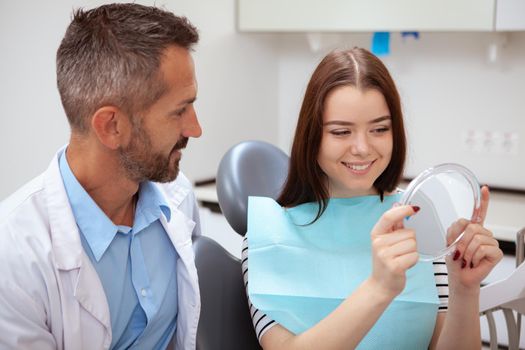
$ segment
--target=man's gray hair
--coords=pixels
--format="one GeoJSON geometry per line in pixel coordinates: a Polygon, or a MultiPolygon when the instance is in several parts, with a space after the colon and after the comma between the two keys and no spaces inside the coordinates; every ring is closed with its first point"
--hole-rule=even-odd
{"type": "Polygon", "coordinates": [[[63,106],[72,130],[83,134],[89,129],[89,118],[101,107],[107,105],[116,106],[130,115],[147,109],[165,93],[166,85],[159,71],[163,52],[168,47],[174,45],[190,50],[199,38],[197,30],[186,18],[176,16],[172,13],[155,7],[150,7],[137,4],[109,4],[87,11],[80,9],[75,11],[71,22],[57,52],[57,83],[63,106]]]}

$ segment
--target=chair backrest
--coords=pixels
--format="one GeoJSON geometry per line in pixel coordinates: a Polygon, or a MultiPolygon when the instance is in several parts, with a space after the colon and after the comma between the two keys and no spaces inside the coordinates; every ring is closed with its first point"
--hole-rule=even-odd
{"type": "Polygon", "coordinates": [[[243,350],[260,349],[259,344],[252,323],[246,294],[244,290],[244,286],[239,259],[229,254],[225,249],[212,239],[203,235],[194,239],[195,262],[198,273],[201,298],[201,310],[197,335],[197,350],[243,350]]]}
{"type": "Polygon", "coordinates": [[[503,279],[485,286],[481,288],[480,295],[480,314],[486,316],[487,320],[490,340],[490,349],[495,350],[499,348],[498,335],[498,328],[495,321],[494,314],[502,313],[507,327],[507,340],[504,333],[502,338],[504,345],[508,345],[508,350],[517,350],[523,348],[523,340],[520,335],[522,328],[521,324],[522,314],[525,314],[525,226],[516,234],[516,268],[510,275],[503,279]]]}
{"type": "Polygon", "coordinates": [[[249,196],[264,196],[276,199],[279,194],[286,179],[288,170],[289,157],[277,147],[263,141],[245,141],[234,146],[225,154],[220,163],[216,181],[218,199],[221,210],[232,228],[241,235],[245,235],[247,228],[247,208],[249,196]]]}
{"type": "MultiPolygon", "coordinates": [[[[241,261],[227,252],[223,247],[208,237],[203,236],[194,238],[193,243],[201,297],[201,311],[197,335],[197,350],[241,350],[260,349],[252,323],[242,274],[241,261]]],[[[220,206],[229,224],[241,235],[246,234],[247,199],[251,195],[276,197],[286,178],[288,166],[288,158],[286,154],[273,145],[258,141],[247,141],[232,147],[224,156],[220,163],[217,175],[217,193],[220,206]]]]}

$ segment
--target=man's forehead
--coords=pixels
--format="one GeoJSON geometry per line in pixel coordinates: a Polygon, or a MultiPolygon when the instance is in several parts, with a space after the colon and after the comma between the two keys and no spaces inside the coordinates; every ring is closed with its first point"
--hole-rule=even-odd
{"type": "Polygon", "coordinates": [[[169,93],[180,96],[180,100],[191,98],[196,95],[197,87],[193,61],[188,51],[182,48],[174,48],[167,52],[162,61],[161,70],[162,77],[167,85],[168,85],[169,93]]]}

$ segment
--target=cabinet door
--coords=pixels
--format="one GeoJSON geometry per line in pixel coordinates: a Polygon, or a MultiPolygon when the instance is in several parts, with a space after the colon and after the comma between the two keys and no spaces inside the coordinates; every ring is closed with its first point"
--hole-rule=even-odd
{"type": "Polygon", "coordinates": [[[496,15],[496,30],[501,31],[520,31],[525,30],[525,0],[497,0],[496,15]]]}
{"type": "Polygon", "coordinates": [[[240,31],[396,31],[405,31],[409,30],[424,31],[491,31],[494,27],[494,16],[495,0],[238,0],[238,26],[240,31]]]}

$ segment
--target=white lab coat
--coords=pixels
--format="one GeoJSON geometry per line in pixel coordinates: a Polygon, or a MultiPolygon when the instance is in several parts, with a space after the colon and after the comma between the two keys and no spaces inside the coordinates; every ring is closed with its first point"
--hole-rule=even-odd
{"type": "MultiPolygon", "coordinates": [[[[47,170],[0,204],[0,349],[64,349],[68,350],[93,349],[109,349],[112,337],[109,309],[104,291],[95,269],[82,247],[78,230],[59,171],[58,152],[47,170]]],[[[189,182],[181,173],[174,182],[158,185],[171,209],[171,219],[169,223],[163,215],[161,221],[179,256],[177,263],[177,278],[179,303],[175,345],[177,349],[195,349],[197,328],[200,310],[200,297],[192,243],[192,234],[201,234],[195,198],[189,182]]]]}

